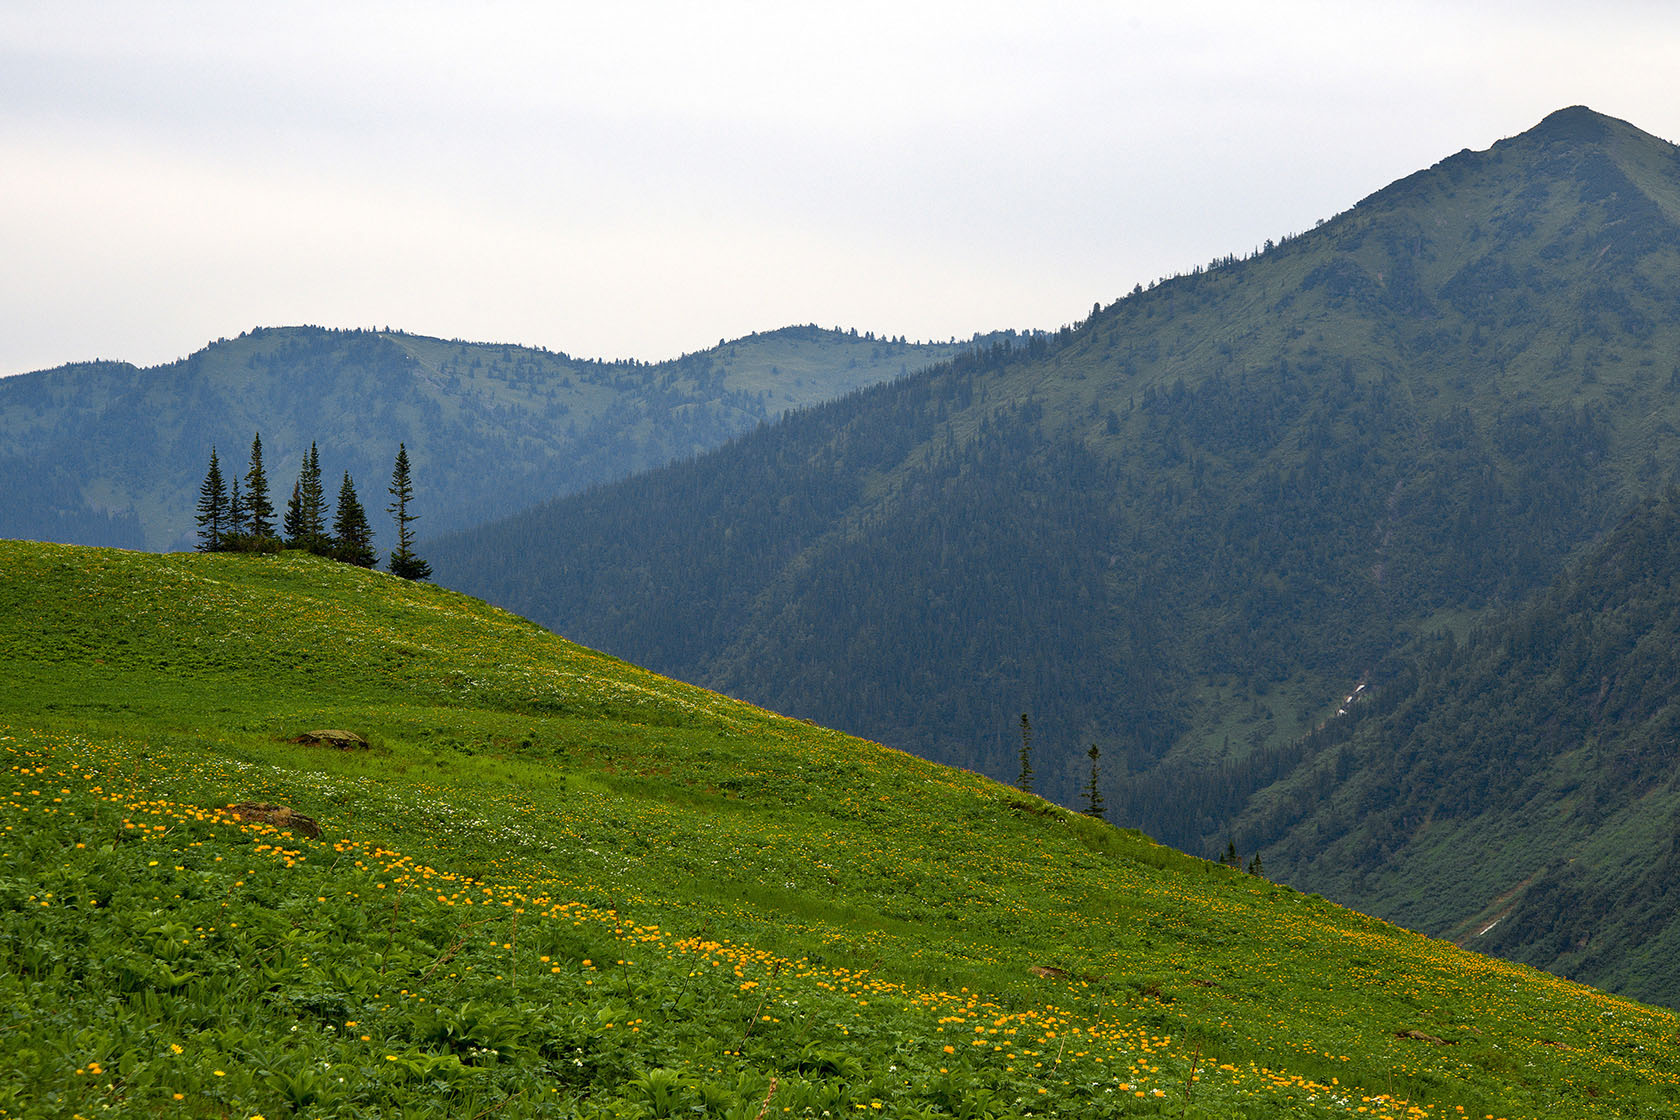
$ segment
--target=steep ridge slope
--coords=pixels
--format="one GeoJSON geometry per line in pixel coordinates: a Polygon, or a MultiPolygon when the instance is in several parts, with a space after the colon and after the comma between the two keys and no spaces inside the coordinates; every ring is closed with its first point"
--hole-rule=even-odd
{"type": "Polygon", "coordinates": [[[1038,788],[1070,805],[1088,776],[1087,747],[1100,747],[1111,808],[1188,850],[1219,850],[1248,796],[1300,761],[1294,744],[1409,636],[1539,588],[1634,501],[1670,480],[1680,445],[1680,157],[1675,146],[1583,108],[1571,108],[1484,152],[1463,152],[1387,188],[1313,231],[1130,294],[1059,334],[981,349],[917,376],[797,416],[713,454],[429,545],[439,578],[656,669],[1005,779],[1015,775],[1019,714],[1033,717],[1038,788]]]}
{"type": "Polygon", "coordinates": [[[1461,644],[1447,631],[1420,641],[1389,665],[1361,703],[1312,738],[1310,758],[1285,780],[1259,794],[1234,830],[1248,845],[1264,847],[1274,874],[1417,928],[1651,1000],[1680,1004],[1680,920],[1673,891],[1680,850],[1680,493],[1643,502],[1594,550],[1535,601],[1475,628],[1461,644]]]}
{"type": "Polygon", "coordinates": [[[331,484],[349,470],[370,508],[381,509],[397,443],[406,442],[419,482],[423,528],[444,532],[709,449],[782,413],[898,376],[957,351],[954,345],[914,344],[810,326],[756,334],[668,362],[584,361],[543,349],[442,340],[388,331],[336,331],[305,327],[260,329],[214,343],[185,359],[148,370],[117,362],[87,363],[0,380],[0,485],[9,495],[0,509],[0,535],[153,549],[188,547],[193,539],[192,511],[213,444],[231,473],[243,473],[253,433],[262,431],[271,486],[288,490],[304,451],[316,440],[331,484]]]}
{"type": "Polygon", "coordinates": [[[155,555],[0,541],[0,836],[0,1019],[9,1028],[0,1107],[13,1114],[326,1115],[794,1115],[1186,1117],[1634,1117],[1660,1114],[1680,1086],[1674,1015],[1408,933],[1250,876],[1196,860],[1002,786],[644,673],[457,594],[303,556],[155,555]],[[372,741],[365,752],[293,743],[312,728],[350,728],[372,741]]]}

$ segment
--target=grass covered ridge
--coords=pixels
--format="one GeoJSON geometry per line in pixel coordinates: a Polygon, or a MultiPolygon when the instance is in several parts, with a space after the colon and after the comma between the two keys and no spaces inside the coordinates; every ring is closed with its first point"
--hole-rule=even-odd
{"type": "Polygon", "coordinates": [[[4,1115],[375,1116],[1131,1116],[1660,1116],[1680,1085],[1676,1017],[1508,963],[1477,956],[1179,853],[1002,786],[645,673],[461,595],[307,557],[166,556],[0,541],[0,937],[0,1109],[4,1115]],[[317,839],[232,816],[229,805],[280,802],[320,822],[317,839]],[[339,752],[286,741],[320,726],[350,728],[374,742],[368,752],[339,752]]]}

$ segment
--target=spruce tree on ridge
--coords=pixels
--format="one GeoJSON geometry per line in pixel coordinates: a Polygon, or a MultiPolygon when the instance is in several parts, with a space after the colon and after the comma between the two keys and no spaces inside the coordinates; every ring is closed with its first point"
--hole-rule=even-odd
{"type": "Polygon", "coordinates": [[[325,500],[320,471],[318,450],[314,441],[304,457],[297,484],[286,514],[285,529],[288,547],[301,548],[320,555],[329,554],[332,542],[327,534],[325,500]]]}
{"type": "Polygon", "coordinates": [[[201,486],[196,520],[199,527],[199,551],[220,551],[224,543],[224,533],[228,511],[228,497],[225,482],[220,470],[217,453],[213,445],[207,474],[201,486]]]}
{"type": "Polygon", "coordinates": [[[246,536],[247,508],[240,489],[240,479],[238,474],[232,474],[228,477],[229,495],[227,522],[227,531],[224,538],[224,546],[228,548],[239,548],[246,536]]]}
{"type": "Polygon", "coordinates": [[[399,442],[399,450],[395,462],[389,491],[393,499],[387,510],[395,517],[398,531],[397,547],[392,551],[389,560],[389,571],[406,579],[421,580],[430,579],[431,571],[428,563],[412,552],[413,534],[408,525],[419,516],[408,512],[408,507],[413,498],[413,492],[409,462],[405,445],[399,442]]]}
{"type": "Polygon", "coordinates": [[[1100,783],[1100,750],[1094,742],[1087,753],[1090,763],[1090,776],[1084,790],[1086,801],[1085,814],[1100,819],[1105,817],[1105,806],[1100,783]]]}
{"type": "Polygon", "coordinates": [[[363,508],[355,492],[350,474],[346,470],[339,493],[333,527],[332,556],[339,561],[366,568],[377,566],[378,556],[372,546],[372,533],[363,508]]]}
{"type": "Polygon", "coordinates": [[[299,547],[303,534],[303,503],[301,481],[294,483],[294,488],[286,507],[282,527],[285,541],[289,547],[299,547]]]}
{"type": "Polygon", "coordinates": [[[327,532],[326,502],[316,443],[312,441],[306,470],[302,479],[303,514],[305,519],[306,546],[310,551],[323,555],[330,551],[330,542],[327,532]]]}
{"type": "Polygon", "coordinates": [[[1021,743],[1019,754],[1020,768],[1015,785],[1023,792],[1030,793],[1032,789],[1033,770],[1031,762],[1031,749],[1032,729],[1028,713],[1023,712],[1019,720],[1021,743]]]}
{"type": "Polygon", "coordinates": [[[259,545],[275,536],[274,508],[269,496],[267,479],[263,462],[260,435],[259,431],[253,438],[250,455],[250,465],[246,475],[246,493],[245,498],[249,535],[259,545]]]}

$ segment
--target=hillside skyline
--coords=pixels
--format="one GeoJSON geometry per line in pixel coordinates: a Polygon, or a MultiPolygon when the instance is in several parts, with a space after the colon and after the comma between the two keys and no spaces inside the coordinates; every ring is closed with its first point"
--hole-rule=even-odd
{"type": "Polygon", "coordinates": [[[784,414],[908,372],[959,351],[804,325],[747,336],[665,363],[579,361],[561,353],[507,344],[473,344],[394,332],[325,330],[317,327],[257,328],[214,343],[177,363],[146,369],[120,362],[76,364],[0,381],[0,487],[9,497],[0,508],[0,536],[166,550],[193,546],[193,507],[212,446],[231,463],[260,431],[280,496],[301,455],[317,444],[332,477],[347,468],[362,487],[388,474],[391,441],[406,442],[414,461],[423,531],[438,533],[702,451],[784,414]]]}
{"type": "Polygon", "coordinates": [[[1680,14],[1632,1],[1583,9],[1419,4],[1350,13],[1301,2],[1257,8],[1227,3],[1160,12],[1075,4],[1044,13],[934,3],[823,14],[642,4],[580,14],[518,4],[471,16],[366,3],[271,13],[204,6],[66,4],[11,12],[0,28],[0,240],[14,266],[0,282],[0,374],[100,358],[159,364],[250,326],[304,323],[522,343],[591,357],[660,360],[784,322],[839,323],[917,339],[961,338],[1008,323],[1053,329],[1138,284],[1311,227],[1369,189],[1460,146],[1482,148],[1562,106],[1583,103],[1661,136],[1680,136],[1680,116],[1664,77],[1680,42],[1680,14]]]}

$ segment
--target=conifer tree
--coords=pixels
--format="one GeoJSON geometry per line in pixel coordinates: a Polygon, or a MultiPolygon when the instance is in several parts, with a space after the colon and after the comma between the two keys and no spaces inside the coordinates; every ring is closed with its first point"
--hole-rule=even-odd
{"type": "Polygon", "coordinates": [[[372,533],[363,508],[355,492],[350,474],[346,470],[339,493],[333,527],[334,533],[332,555],[340,561],[366,568],[372,568],[378,563],[378,557],[372,546],[372,533]]]}
{"type": "Polygon", "coordinates": [[[228,480],[230,496],[228,504],[227,531],[225,535],[225,544],[231,548],[237,548],[245,535],[247,516],[246,506],[241,493],[238,474],[232,474],[228,480]]]}
{"type": "Polygon", "coordinates": [[[285,511],[282,528],[287,545],[294,547],[300,546],[303,534],[303,522],[301,481],[294,483],[294,488],[285,511]]]}
{"type": "Polygon", "coordinates": [[[1032,730],[1028,714],[1023,712],[1020,717],[1021,746],[1019,754],[1020,769],[1016,784],[1017,788],[1026,793],[1031,793],[1033,772],[1031,764],[1031,746],[1032,730]]]}
{"type": "Polygon", "coordinates": [[[1105,816],[1104,801],[1101,791],[1099,766],[1100,750],[1094,742],[1087,753],[1091,764],[1090,777],[1085,789],[1087,804],[1085,814],[1100,819],[1105,816]]]}
{"type": "Polygon", "coordinates": [[[305,547],[318,554],[327,554],[330,550],[331,542],[327,534],[326,503],[316,444],[312,441],[305,470],[301,480],[301,493],[306,539],[305,547]]]}
{"type": "Polygon", "coordinates": [[[268,493],[268,484],[262,456],[260,432],[255,435],[251,446],[250,465],[245,477],[246,485],[245,501],[248,533],[259,544],[275,536],[274,509],[268,493]]]}
{"type": "Polygon", "coordinates": [[[218,551],[223,548],[228,509],[228,497],[225,483],[219,467],[217,452],[213,446],[206,477],[201,486],[196,518],[199,538],[198,550],[207,552],[218,551]]]}
{"type": "Polygon", "coordinates": [[[287,509],[284,526],[288,545],[320,554],[330,553],[332,543],[327,534],[325,501],[320,472],[318,450],[313,440],[309,452],[305,454],[293,495],[287,509]]]}
{"type": "Polygon", "coordinates": [[[404,444],[399,443],[399,450],[395,462],[389,492],[393,499],[387,510],[395,517],[398,533],[397,546],[389,557],[389,571],[406,579],[421,580],[430,579],[431,571],[428,563],[412,553],[413,534],[408,525],[419,516],[409,513],[408,507],[413,498],[413,493],[409,462],[404,444]]]}

